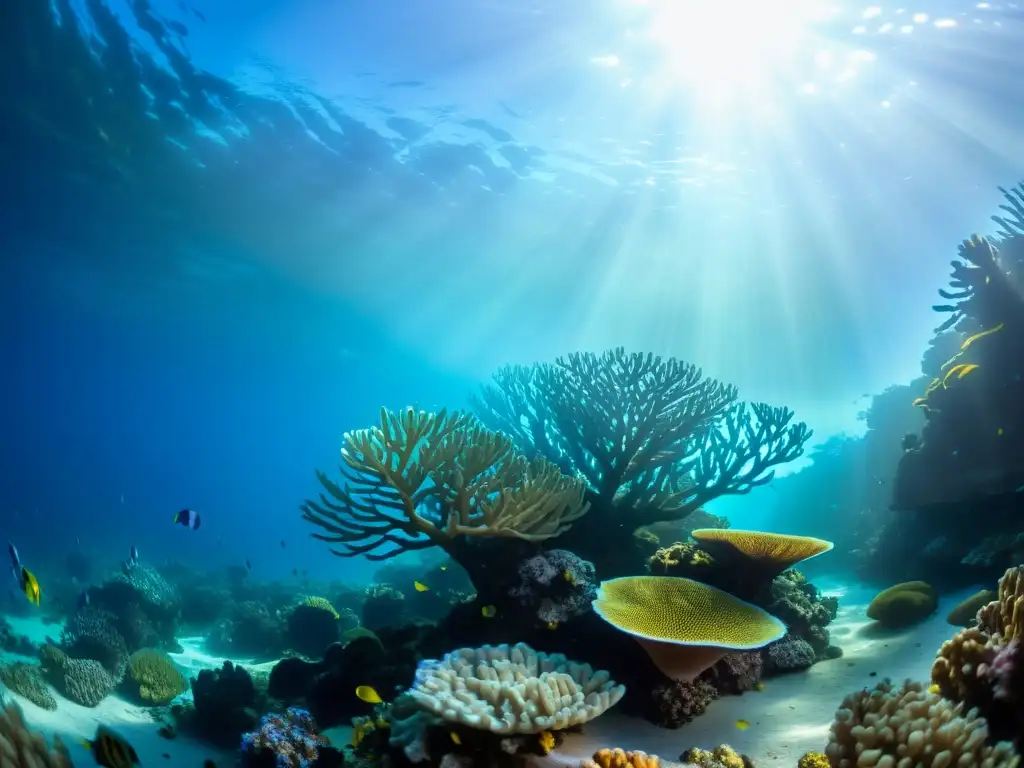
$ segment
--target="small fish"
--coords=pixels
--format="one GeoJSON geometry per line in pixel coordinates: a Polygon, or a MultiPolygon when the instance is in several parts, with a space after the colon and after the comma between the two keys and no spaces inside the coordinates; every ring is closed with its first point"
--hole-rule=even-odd
{"type": "Polygon", "coordinates": [[[355,691],[356,696],[362,701],[371,704],[379,704],[383,701],[377,691],[371,686],[361,685],[356,688],[355,691]]]}
{"type": "Polygon", "coordinates": [[[447,571],[448,567],[447,565],[441,565],[440,568],[441,571],[447,571]]]}
{"type": "Polygon", "coordinates": [[[415,590],[416,591],[421,593],[429,591],[430,588],[426,585],[419,581],[414,581],[413,585],[415,590]]]}
{"type": "Polygon", "coordinates": [[[765,684],[761,681],[756,681],[753,686],[753,690],[760,692],[765,690],[765,684]]]}
{"type": "Polygon", "coordinates": [[[105,726],[101,725],[97,728],[96,737],[92,741],[86,740],[82,744],[92,752],[96,765],[106,768],[129,768],[140,765],[138,756],[134,749],[129,743],[105,726]]]}
{"type": "Polygon", "coordinates": [[[738,719],[735,723],[735,727],[739,730],[744,731],[750,727],[750,722],[744,719],[738,719]]]}
{"type": "Polygon", "coordinates": [[[174,524],[179,524],[193,531],[200,529],[201,521],[200,515],[195,510],[189,509],[182,509],[175,514],[174,519],[174,524]]]}
{"type": "Polygon", "coordinates": [[[12,570],[16,577],[20,571],[21,565],[20,557],[17,549],[13,543],[9,540],[9,553],[12,565],[12,570]]]}
{"type": "Polygon", "coordinates": [[[493,605],[486,605],[481,608],[481,613],[484,618],[493,618],[497,613],[497,608],[493,605]]]}
{"type": "Polygon", "coordinates": [[[80,546],[81,545],[80,536],[76,536],[76,545],[80,546]]]}
{"type": "Polygon", "coordinates": [[[567,582],[575,586],[577,582],[575,575],[569,570],[567,569],[563,571],[563,579],[567,582]]]}
{"type": "Polygon", "coordinates": [[[547,628],[550,630],[555,630],[559,627],[559,622],[555,621],[551,621],[547,622],[547,628]]]}
{"type": "Polygon", "coordinates": [[[139,553],[136,546],[133,544],[130,549],[130,561],[133,565],[139,562],[139,553]]]}
{"type": "Polygon", "coordinates": [[[933,683],[928,687],[928,692],[932,694],[936,694],[940,693],[940,689],[938,684],[933,683]]]}
{"type": "Polygon", "coordinates": [[[247,570],[251,571],[252,569],[252,565],[250,560],[246,559],[245,563],[247,570]]]}
{"type": "Polygon", "coordinates": [[[22,566],[19,578],[19,586],[28,600],[32,605],[39,606],[41,599],[41,591],[36,577],[26,568],[22,566]]]}
{"type": "Polygon", "coordinates": [[[286,542],[283,538],[280,542],[280,546],[283,548],[286,548],[286,542]]]}
{"type": "Polygon", "coordinates": [[[90,604],[90,597],[88,587],[85,587],[80,594],[77,600],[76,607],[80,611],[84,608],[90,604]]]}
{"type": "Polygon", "coordinates": [[[450,731],[449,734],[452,742],[457,745],[461,745],[462,743],[461,737],[454,731],[450,731]]]}

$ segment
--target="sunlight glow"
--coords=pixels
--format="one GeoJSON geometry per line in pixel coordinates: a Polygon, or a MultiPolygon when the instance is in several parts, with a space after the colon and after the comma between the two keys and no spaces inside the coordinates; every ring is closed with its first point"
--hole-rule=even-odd
{"type": "Polygon", "coordinates": [[[649,33],[650,39],[668,48],[673,75],[703,89],[722,89],[740,87],[757,87],[764,81],[789,68],[789,60],[807,43],[811,26],[829,19],[837,10],[819,0],[789,0],[783,3],[751,3],[707,2],[700,0],[637,0],[653,11],[649,33]]]}

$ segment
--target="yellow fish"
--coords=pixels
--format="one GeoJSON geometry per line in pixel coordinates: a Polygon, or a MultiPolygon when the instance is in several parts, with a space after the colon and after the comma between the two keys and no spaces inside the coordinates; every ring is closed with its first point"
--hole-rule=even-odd
{"type": "Polygon", "coordinates": [[[371,704],[377,704],[382,703],[382,699],[376,690],[372,686],[360,685],[355,690],[355,695],[362,701],[371,704]]]}
{"type": "Polygon", "coordinates": [[[92,752],[96,764],[104,768],[129,768],[140,765],[138,755],[129,743],[102,724],[97,730],[95,738],[91,741],[85,740],[82,745],[92,752]]]}
{"type": "Polygon", "coordinates": [[[750,727],[750,722],[744,719],[740,719],[736,721],[735,726],[738,729],[742,731],[750,727]]]}
{"type": "Polygon", "coordinates": [[[41,596],[41,592],[40,587],[36,578],[28,569],[22,566],[19,582],[29,602],[36,606],[40,606],[41,596]]]}
{"type": "Polygon", "coordinates": [[[929,693],[936,694],[940,692],[939,686],[934,683],[929,686],[928,691],[929,693]]]}
{"type": "Polygon", "coordinates": [[[563,579],[573,585],[576,585],[576,579],[572,572],[567,569],[563,571],[563,579]]]}
{"type": "Polygon", "coordinates": [[[413,585],[415,590],[421,593],[429,591],[430,588],[426,585],[419,581],[414,581],[413,585]]]}
{"type": "Polygon", "coordinates": [[[461,745],[462,743],[461,737],[454,731],[450,731],[449,734],[451,739],[453,743],[457,745],[461,745]]]}
{"type": "Polygon", "coordinates": [[[496,607],[493,605],[486,605],[481,608],[481,613],[484,618],[492,618],[496,615],[497,611],[496,607]]]}
{"type": "Polygon", "coordinates": [[[441,571],[447,571],[448,567],[447,565],[441,565],[440,568],[441,571]]]}
{"type": "Polygon", "coordinates": [[[753,690],[760,692],[765,690],[765,686],[763,682],[758,681],[753,684],[753,690]]]}
{"type": "Polygon", "coordinates": [[[558,628],[559,624],[557,621],[549,621],[547,624],[547,628],[550,630],[554,630],[558,628]]]}
{"type": "Polygon", "coordinates": [[[965,340],[961,346],[961,350],[965,350],[973,343],[979,339],[997,332],[1003,329],[1004,325],[1002,322],[992,328],[978,332],[965,340]]]}

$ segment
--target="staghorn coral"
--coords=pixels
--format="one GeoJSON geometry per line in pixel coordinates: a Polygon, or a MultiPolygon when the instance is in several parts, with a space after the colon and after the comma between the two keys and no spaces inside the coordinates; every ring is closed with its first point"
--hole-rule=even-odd
{"type": "Polygon", "coordinates": [[[57,710],[57,702],[49,688],[43,675],[41,667],[37,665],[19,662],[0,666],[0,682],[14,693],[47,710],[57,710]]]}
{"type": "Polygon", "coordinates": [[[988,724],[974,709],[967,711],[962,703],[956,704],[924,689],[922,685],[908,680],[896,689],[889,680],[882,682],[871,691],[864,690],[846,697],[836,715],[825,752],[834,768],[894,768],[898,765],[914,765],[923,768],[972,768],[1015,768],[1021,759],[1009,742],[990,744],[988,724]]]}
{"type": "Polygon", "coordinates": [[[341,557],[364,556],[371,560],[388,559],[403,552],[439,547],[466,569],[479,592],[478,580],[487,578],[476,569],[476,538],[518,539],[522,542],[539,542],[561,534],[588,511],[582,479],[561,474],[557,466],[542,458],[529,459],[517,451],[508,436],[488,430],[470,414],[455,412],[426,413],[409,408],[398,414],[381,409],[381,426],[347,433],[341,454],[343,487],[320,472],[316,473],[325,492],[301,505],[304,519],[324,530],[313,537],[342,547],[330,551],[341,557]]]}
{"type": "Polygon", "coordinates": [[[792,423],[793,413],[789,409],[737,403],[737,389],[708,378],[696,366],[677,359],[626,353],[621,347],[600,354],[580,353],[556,359],[553,364],[503,367],[472,402],[487,426],[508,434],[527,455],[545,457],[570,475],[584,477],[592,510],[588,525],[570,530],[565,547],[598,564],[623,554],[608,550],[603,537],[608,530],[632,529],[662,521],[683,518],[710,500],[726,494],[740,494],[771,481],[774,466],[798,458],[811,434],[805,423],[792,423]]]}
{"type": "Polygon", "coordinates": [[[607,672],[593,670],[589,665],[572,663],[560,654],[543,654],[521,643],[516,645],[486,646],[476,649],[463,649],[447,654],[442,660],[421,662],[408,696],[424,712],[447,721],[500,735],[535,734],[551,730],[559,730],[584,723],[598,716],[617,703],[626,690],[611,680],[607,672]]]}
{"type": "Polygon", "coordinates": [[[126,673],[125,684],[130,686],[133,695],[147,705],[164,705],[189,689],[188,680],[179,672],[170,656],[154,649],[140,649],[129,658],[126,673]]]}
{"type": "Polygon", "coordinates": [[[660,768],[660,759],[655,755],[649,755],[641,751],[625,751],[619,748],[610,749],[606,748],[594,753],[592,760],[581,760],[578,768],[660,768]]]}
{"type": "Polygon", "coordinates": [[[73,768],[69,753],[58,737],[54,738],[52,747],[48,745],[46,739],[38,733],[32,731],[25,721],[20,708],[16,705],[0,699],[0,764],[6,768],[73,768]]]}

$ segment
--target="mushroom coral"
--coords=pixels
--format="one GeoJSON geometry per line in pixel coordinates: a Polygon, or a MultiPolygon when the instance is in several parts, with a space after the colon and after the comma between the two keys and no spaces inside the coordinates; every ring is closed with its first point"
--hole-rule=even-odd
{"type": "Polygon", "coordinates": [[[653,576],[620,577],[602,583],[593,604],[596,614],[616,628],[633,636],[667,677],[690,683],[700,674],[731,652],[758,649],[786,635],[786,625],[760,608],[713,587],[685,578],[653,576]]]}
{"type": "Polygon", "coordinates": [[[765,582],[770,582],[785,570],[805,560],[830,551],[833,547],[832,543],[818,538],[738,529],[694,529],[691,534],[701,548],[715,559],[730,566],[742,568],[745,572],[754,574],[765,582]]]}

